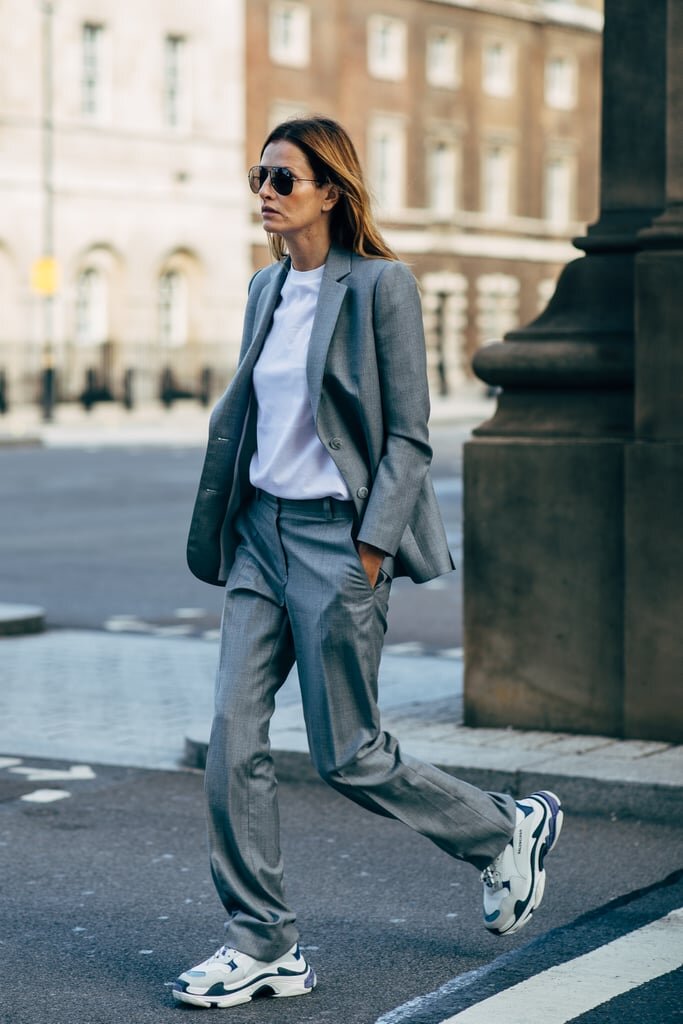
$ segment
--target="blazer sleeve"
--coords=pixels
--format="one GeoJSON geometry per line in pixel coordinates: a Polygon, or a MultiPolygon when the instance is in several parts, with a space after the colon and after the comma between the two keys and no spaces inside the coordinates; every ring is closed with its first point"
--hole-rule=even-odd
{"type": "Polygon", "coordinates": [[[389,262],[378,277],[374,302],[374,330],[385,444],[376,472],[357,539],[395,555],[414,509],[431,461],[432,451],[429,443],[428,422],[430,409],[422,312],[416,281],[408,267],[401,262],[389,262]]]}

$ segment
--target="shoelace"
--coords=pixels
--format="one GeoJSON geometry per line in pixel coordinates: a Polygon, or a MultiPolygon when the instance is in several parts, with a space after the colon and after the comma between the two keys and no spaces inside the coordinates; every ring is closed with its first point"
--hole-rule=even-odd
{"type": "Polygon", "coordinates": [[[233,959],[234,955],[238,954],[239,951],[231,947],[224,945],[217,950],[213,955],[212,959],[233,959]]]}
{"type": "Polygon", "coordinates": [[[486,867],[481,874],[481,881],[489,888],[496,890],[501,888],[501,880],[495,864],[493,864],[486,867]]]}

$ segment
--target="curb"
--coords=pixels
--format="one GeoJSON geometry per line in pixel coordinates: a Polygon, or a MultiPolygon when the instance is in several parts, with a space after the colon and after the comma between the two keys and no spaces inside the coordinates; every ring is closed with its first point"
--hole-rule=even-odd
{"type": "Polygon", "coordinates": [[[14,636],[39,633],[45,629],[45,610],[38,606],[16,604],[0,604],[0,636],[14,636]]]}
{"type": "Polygon", "coordinates": [[[24,435],[0,434],[0,448],[29,447],[43,447],[43,439],[38,435],[24,435]]]}
{"type": "MultiPolygon", "coordinates": [[[[560,795],[564,809],[570,813],[586,816],[610,817],[614,819],[630,818],[662,823],[683,819],[683,786],[649,782],[623,782],[605,778],[541,773],[511,768],[507,770],[482,768],[455,763],[447,764],[437,763],[436,767],[481,789],[508,793],[517,799],[539,789],[550,789],[560,795]]],[[[276,749],[272,752],[279,781],[324,785],[312,766],[308,753],[276,749]]],[[[186,768],[205,770],[208,742],[187,736],[185,740],[184,752],[181,763],[186,768]]]]}

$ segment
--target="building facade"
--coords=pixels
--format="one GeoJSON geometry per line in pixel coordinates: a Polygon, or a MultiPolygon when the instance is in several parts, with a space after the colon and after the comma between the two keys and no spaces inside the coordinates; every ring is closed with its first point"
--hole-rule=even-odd
{"type": "MultiPolygon", "coordinates": [[[[548,301],[561,267],[577,254],[569,242],[597,210],[602,6],[599,0],[344,0],[249,0],[247,27],[247,163],[257,162],[263,138],[275,122],[301,112],[321,112],[338,118],[351,132],[372,187],[382,225],[390,243],[412,267],[422,287],[432,390],[445,394],[472,381],[469,365],[475,348],[534,318],[548,301]]],[[[269,261],[257,215],[252,215],[252,253],[255,267],[269,261]]]]}
{"type": "Polygon", "coordinates": [[[208,0],[198,5],[176,0],[154,0],[140,5],[123,0],[57,0],[43,3],[6,0],[0,5],[3,58],[0,64],[0,362],[11,403],[37,400],[42,366],[54,365],[60,397],[74,398],[84,391],[86,376],[119,398],[125,377],[138,401],[157,396],[165,373],[179,389],[196,390],[203,369],[225,377],[236,356],[240,333],[241,307],[249,272],[247,201],[244,186],[244,10],[242,0],[208,0]]]}
{"type": "Polygon", "coordinates": [[[155,1],[135,6],[128,0],[2,0],[0,30],[6,44],[0,68],[0,400],[4,372],[10,403],[38,400],[42,368],[54,365],[60,398],[75,399],[86,389],[86,375],[119,399],[128,385],[137,401],[154,398],[165,384],[195,393],[203,373],[210,370],[217,390],[235,369],[248,274],[270,259],[246,175],[270,126],[289,115],[315,111],[337,117],[347,126],[360,151],[388,240],[413,268],[422,288],[432,389],[442,394],[472,382],[469,364],[475,348],[532,319],[550,297],[559,269],[576,254],[569,243],[596,210],[602,0],[253,0],[155,1]]]}

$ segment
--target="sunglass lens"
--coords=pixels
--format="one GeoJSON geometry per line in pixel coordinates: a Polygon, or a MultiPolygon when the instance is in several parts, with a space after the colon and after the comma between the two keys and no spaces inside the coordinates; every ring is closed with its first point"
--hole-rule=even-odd
{"type": "Polygon", "coordinates": [[[268,173],[266,168],[258,165],[250,168],[248,176],[249,183],[251,190],[254,194],[257,194],[265,181],[268,173]]]}
{"type": "Polygon", "coordinates": [[[277,193],[283,196],[289,196],[293,189],[294,179],[290,171],[286,168],[273,168],[271,171],[271,181],[274,188],[277,193]]]}

